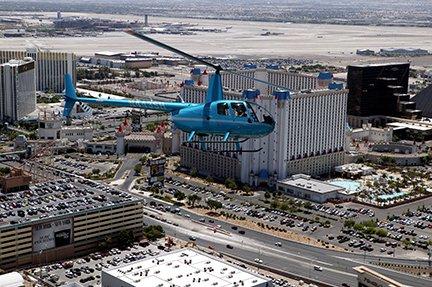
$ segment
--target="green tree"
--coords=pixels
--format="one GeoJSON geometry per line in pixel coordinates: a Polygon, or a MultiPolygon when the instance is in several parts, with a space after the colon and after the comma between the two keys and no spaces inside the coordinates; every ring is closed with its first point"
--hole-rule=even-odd
{"type": "Polygon", "coordinates": [[[225,186],[230,189],[237,189],[237,185],[234,179],[230,178],[227,178],[225,181],[225,186]]]}
{"type": "Polygon", "coordinates": [[[382,228],[378,228],[375,232],[376,235],[380,237],[387,237],[388,233],[387,230],[386,230],[382,228]]]}
{"type": "Polygon", "coordinates": [[[0,167],[0,175],[5,175],[9,174],[11,170],[10,169],[9,167],[0,167]]]}
{"type": "Polygon", "coordinates": [[[155,186],[151,186],[153,187],[150,187],[149,191],[153,194],[155,194],[159,193],[159,189],[155,186]]]}
{"type": "Polygon", "coordinates": [[[356,224],[354,220],[350,219],[346,220],[344,223],[344,227],[349,228],[353,228],[355,224],[356,224]]]}
{"type": "Polygon", "coordinates": [[[242,189],[244,193],[248,194],[251,193],[251,187],[249,185],[245,184],[246,185],[243,185],[242,189]]]}
{"type": "Polygon", "coordinates": [[[134,166],[134,171],[136,175],[139,175],[141,172],[142,168],[142,164],[140,163],[139,163],[134,166]]]}
{"type": "Polygon", "coordinates": [[[126,247],[132,245],[135,240],[132,230],[124,230],[120,231],[118,239],[121,247],[126,247]]]}
{"type": "Polygon", "coordinates": [[[196,194],[190,194],[189,196],[188,194],[187,201],[188,199],[188,204],[192,207],[194,207],[195,204],[198,200],[198,202],[201,201],[201,197],[196,194]]]}
{"type": "Polygon", "coordinates": [[[402,239],[402,243],[404,246],[404,248],[408,249],[411,245],[411,241],[407,238],[406,237],[403,241],[402,239]]]}
{"type": "Polygon", "coordinates": [[[148,156],[147,155],[143,155],[140,160],[141,164],[144,165],[146,164],[148,160],[148,156]]]}
{"type": "Polygon", "coordinates": [[[157,126],[157,124],[153,122],[151,123],[149,123],[146,125],[146,129],[152,132],[154,132],[156,130],[157,126]]]}
{"type": "Polygon", "coordinates": [[[264,195],[265,198],[268,199],[272,196],[271,195],[270,192],[266,191],[264,195]]]}
{"type": "Polygon", "coordinates": [[[174,195],[174,199],[175,198],[179,201],[181,201],[185,199],[186,197],[185,193],[182,192],[178,190],[176,190],[173,195],[174,195]]]}
{"type": "Polygon", "coordinates": [[[112,244],[112,237],[110,236],[105,236],[104,239],[99,241],[98,245],[99,249],[103,251],[108,249],[112,244]]]}
{"type": "Polygon", "coordinates": [[[206,203],[207,203],[208,207],[211,209],[218,210],[218,209],[222,208],[222,203],[216,200],[208,199],[206,203]]]}
{"type": "Polygon", "coordinates": [[[307,209],[311,209],[312,207],[312,203],[308,201],[307,201],[302,205],[307,209]]]}
{"type": "Polygon", "coordinates": [[[151,225],[144,228],[143,233],[146,238],[151,241],[154,241],[165,236],[165,233],[161,225],[151,225]]]}

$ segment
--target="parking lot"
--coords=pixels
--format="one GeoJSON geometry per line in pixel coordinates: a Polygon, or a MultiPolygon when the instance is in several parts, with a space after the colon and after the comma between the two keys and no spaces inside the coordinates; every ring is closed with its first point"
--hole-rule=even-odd
{"type": "Polygon", "coordinates": [[[153,244],[146,246],[148,244],[136,244],[124,250],[119,250],[117,247],[104,252],[96,252],[82,258],[60,262],[33,269],[27,270],[33,276],[40,279],[50,286],[61,286],[67,283],[75,282],[87,287],[92,287],[101,286],[101,269],[107,269],[157,255],[165,251],[158,249],[158,244],[153,244]]]}
{"type": "Polygon", "coordinates": [[[104,206],[110,203],[119,203],[129,200],[132,196],[128,194],[95,182],[83,179],[73,179],[66,178],[37,184],[24,191],[5,194],[0,194],[0,222],[11,225],[68,214],[72,214],[90,208],[95,208],[104,206]]]}
{"type": "Polygon", "coordinates": [[[299,234],[303,234],[341,247],[349,251],[372,254],[383,256],[396,256],[405,255],[426,257],[428,244],[432,235],[432,209],[424,208],[422,212],[417,211],[394,217],[377,218],[375,209],[367,207],[355,207],[350,204],[316,204],[297,199],[292,199],[292,205],[297,207],[296,210],[290,210],[284,211],[265,204],[256,197],[240,197],[236,194],[231,194],[224,191],[220,191],[208,186],[199,186],[174,179],[168,181],[163,189],[164,193],[173,197],[176,192],[180,191],[186,194],[197,194],[201,197],[201,201],[195,203],[196,206],[206,205],[205,200],[212,199],[221,202],[223,207],[218,212],[230,213],[238,217],[242,217],[248,220],[263,223],[266,227],[281,230],[293,231],[299,234]],[[376,222],[375,230],[382,229],[386,231],[385,237],[352,228],[347,228],[344,221],[353,220],[357,223],[367,222],[372,219],[376,222]]]}
{"type": "Polygon", "coordinates": [[[97,178],[112,177],[115,173],[119,165],[115,160],[105,159],[97,159],[90,156],[84,157],[81,154],[79,158],[77,157],[68,155],[68,157],[60,156],[56,156],[53,161],[52,166],[60,170],[77,174],[77,175],[84,176],[88,178],[97,178]]]}

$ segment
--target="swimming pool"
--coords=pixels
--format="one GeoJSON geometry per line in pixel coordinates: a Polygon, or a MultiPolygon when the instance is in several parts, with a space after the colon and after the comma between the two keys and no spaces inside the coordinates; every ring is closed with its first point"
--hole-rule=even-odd
{"type": "Polygon", "coordinates": [[[337,179],[333,180],[327,181],[331,184],[344,188],[349,191],[352,192],[359,191],[360,187],[361,187],[361,183],[358,182],[353,180],[340,179],[337,179]]]}
{"type": "Polygon", "coordinates": [[[407,194],[406,192],[400,191],[402,192],[398,192],[391,194],[380,195],[376,198],[379,198],[385,200],[391,200],[407,194]]]}

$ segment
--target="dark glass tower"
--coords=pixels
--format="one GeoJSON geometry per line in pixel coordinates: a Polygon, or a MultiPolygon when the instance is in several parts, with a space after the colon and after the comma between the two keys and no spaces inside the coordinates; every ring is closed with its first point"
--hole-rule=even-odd
{"type": "Polygon", "coordinates": [[[413,117],[408,114],[415,111],[415,104],[409,101],[408,91],[409,63],[399,63],[395,64],[382,64],[356,65],[348,66],[348,74],[347,85],[349,90],[348,103],[348,115],[357,116],[363,117],[379,115],[388,116],[404,116],[413,117]]]}

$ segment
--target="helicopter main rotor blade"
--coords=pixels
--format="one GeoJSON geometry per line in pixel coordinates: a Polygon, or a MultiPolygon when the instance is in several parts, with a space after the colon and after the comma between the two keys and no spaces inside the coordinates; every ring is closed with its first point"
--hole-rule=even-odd
{"type": "Polygon", "coordinates": [[[225,73],[230,73],[235,75],[241,77],[252,80],[256,82],[259,82],[267,85],[270,86],[280,89],[285,90],[290,90],[289,88],[279,85],[271,83],[267,81],[259,79],[254,77],[248,76],[232,70],[224,70],[225,73]]]}
{"type": "Polygon", "coordinates": [[[131,29],[127,29],[129,30],[125,30],[126,33],[133,36],[167,50],[184,57],[215,69],[217,74],[221,71],[225,71],[226,73],[230,73],[241,77],[265,84],[269,86],[275,87],[280,89],[291,90],[286,87],[268,82],[263,80],[248,76],[242,74],[229,69],[223,69],[220,65],[211,63],[198,57],[191,55],[185,52],[144,35],[135,31],[131,29]]]}
{"type": "Polygon", "coordinates": [[[200,63],[213,68],[217,71],[223,70],[221,66],[211,63],[202,59],[189,54],[178,49],[158,41],[154,39],[137,32],[129,29],[130,30],[125,30],[125,32],[140,39],[148,42],[162,48],[182,56],[189,59],[200,63]]]}

